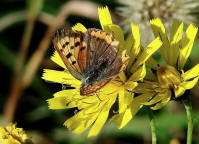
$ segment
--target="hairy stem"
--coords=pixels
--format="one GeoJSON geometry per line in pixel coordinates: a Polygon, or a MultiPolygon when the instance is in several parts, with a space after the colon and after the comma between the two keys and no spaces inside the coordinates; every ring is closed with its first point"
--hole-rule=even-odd
{"type": "Polygon", "coordinates": [[[186,111],[187,119],[188,126],[187,131],[187,144],[191,144],[192,142],[192,138],[193,124],[192,112],[192,108],[189,98],[187,98],[187,99],[183,101],[186,111]]]}
{"type": "Polygon", "coordinates": [[[150,109],[149,114],[150,122],[152,137],[152,144],[157,144],[157,139],[156,132],[156,128],[154,116],[152,109],[151,111],[150,109]]]}

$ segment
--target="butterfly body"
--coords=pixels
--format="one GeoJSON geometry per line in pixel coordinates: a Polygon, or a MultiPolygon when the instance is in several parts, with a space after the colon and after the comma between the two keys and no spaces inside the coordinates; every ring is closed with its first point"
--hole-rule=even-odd
{"type": "Polygon", "coordinates": [[[76,31],[68,30],[65,28],[58,30],[53,39],[54,46],[67,68],[70,73],[77,79],[83,81],[80,90],[80,95],[88,95],[95,92],[104,86],[122,71],[127,63],[127,57],[124,53],[122,57],[117,57],[119,42],[110,34],[101,30],[95,29],[89,29],[85,32],[76,31]]]}

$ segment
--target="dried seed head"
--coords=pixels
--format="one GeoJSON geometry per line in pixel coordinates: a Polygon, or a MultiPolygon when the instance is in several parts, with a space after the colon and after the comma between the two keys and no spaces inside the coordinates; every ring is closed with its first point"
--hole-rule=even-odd
{"type": "Polygon", "coordinates": [[[167,29],[174,19],[176,19],[184,22],[188,24],[193,23],[195,23],[197,19],[194,15],[190,15],[190,13],[196,12],[197,8],[199,5],[199,1],[197,0],[118,0],[118,2],[123,6],[121,6],[117,8],[118,15],[122,17],[121,24],[126,32],[129,33],[131,32],[130,23],[133,22],[139,25],[140,29],[141,36],[143,37],[143,44],[147,45],[148,43],[154,39],[151,29],[150,30],[149,20],[155,18],[160,18],[163,22],[166,28],[167,29]]]}

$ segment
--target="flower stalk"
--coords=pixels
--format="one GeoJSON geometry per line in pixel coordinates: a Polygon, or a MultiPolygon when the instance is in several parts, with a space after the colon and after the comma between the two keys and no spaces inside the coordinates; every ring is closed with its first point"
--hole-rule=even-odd
{"type": "Polygon", "coordinates": [[[151,126],[152,142],[152,144],[157,144],[157,140],[156,131],[156,126],[153,112],[152,110],[149,110],[150,126],[151,126]]]}
{"type": "Polygon", "coordinates": [[[187,132],[187,144],[191,144],[192,142],[192,138],[193,124],[192,111],[192,107],[190,101],[190,100],[188,97],[187,99],[183,101],[185,108],[187,116],[187,121],[188,125],[187,132]]]}

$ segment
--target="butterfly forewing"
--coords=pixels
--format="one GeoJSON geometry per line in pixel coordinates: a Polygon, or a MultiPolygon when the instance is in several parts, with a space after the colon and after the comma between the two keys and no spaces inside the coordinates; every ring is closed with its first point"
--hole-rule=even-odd
{"type": "Polygon", "coordinates": [[[58,30],[53,39],[54,46],[60,56],[67,68],[70,73],[76,78],[80,80],[82,79],[82,71],[79,64],[77,60],[78,54],[79,56],[79,52],[80,46],[82,42],[83,44],[83,39],[84,35],[82,32],[76,31],[72,31],[64,29],[59,29],[61,30],[58,30]],[[80,44],[76,44],[76,42],[79,43],[81,43],[80,44]]]}
{"type": "Polygon", "coordinates": [[[86,39],[84,34],[84,41],[81,42],[83,43],[80,43],[79,51],[77,61],[78,59],[78,62],[82,71],[83,72],[84,72],[86,68],[87,68],[89,64],[90,54],[90,48],[87,43],[89,43],[89,40],[86,39]]]}

